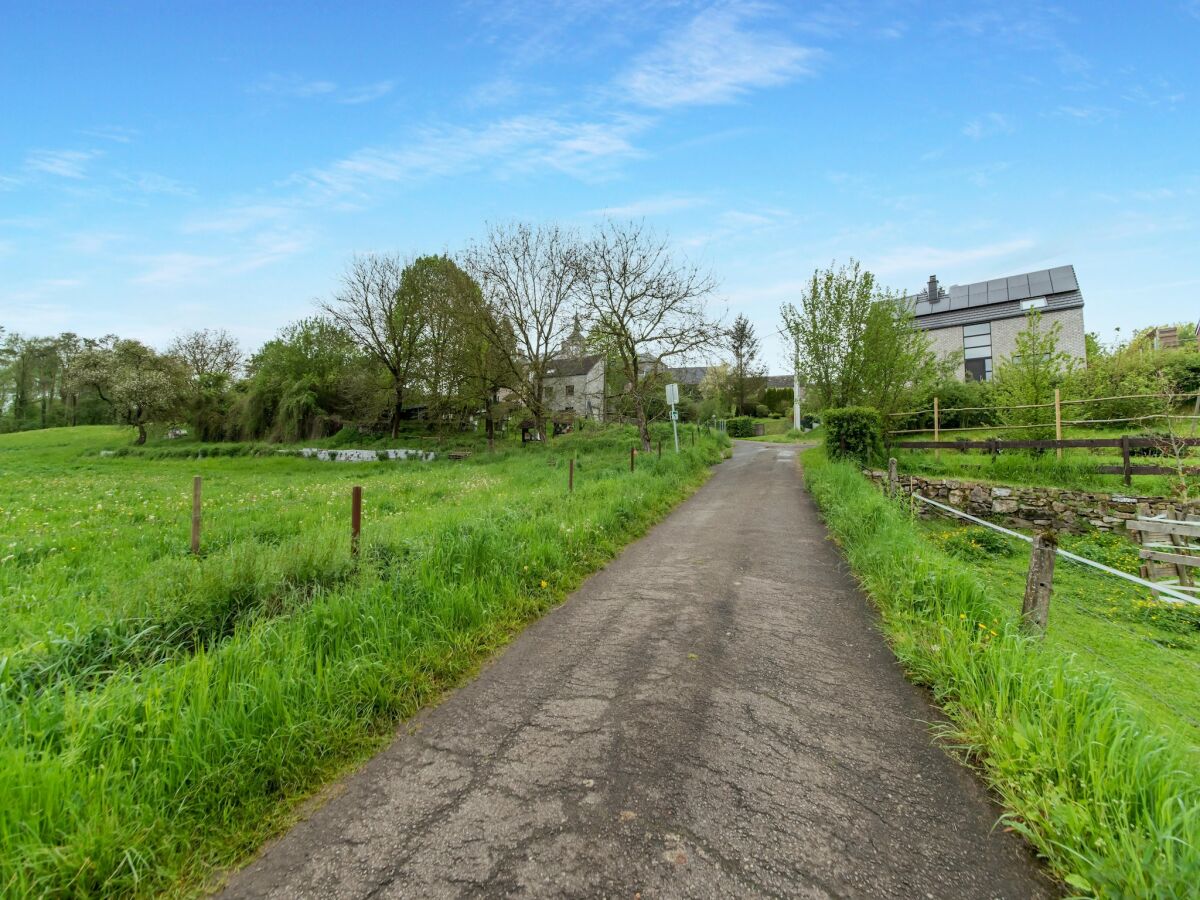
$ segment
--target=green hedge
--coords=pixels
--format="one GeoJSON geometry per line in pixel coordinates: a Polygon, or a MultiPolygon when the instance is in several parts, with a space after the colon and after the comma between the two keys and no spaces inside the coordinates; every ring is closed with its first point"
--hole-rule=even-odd
{"type": "Polygon", "coordinates": [[[1005,824],[1026,836],[1076,894],[1110,897],[1192,897],[1200,880],[1200,784],[1194,755],[1147,725],[1102,676],[1078,669],[1072,660],[1023,636],[967,565],[948,556],[920,536],[901,504],[887,499],[850,464],[827,461],[821,450],[804,454],[805,481],[859,580],[878,606],[894,652],[912,679],[930,687],[950,718],[942,733],[950,744],[969,753],[1007,809],[1005,824]]]}
{"type": "Polygon", "coordinates": [[[863,465],[868,465],[875,459],[881,458],[883,454],[882,433],[882,420],[878,411],[868,407],[845,407],[825,410],[822,417],[825,428],[825,446],[829,457],[835,459],[842,458],[855,460],[863,465]]]}
{"type": "Polygon", "coordinates": [[[739,416],[727,420],[727,433],[730,437],[741,438],[748,438],[754,436],[754,429],[752,417],[746,416],[739,416]]]}

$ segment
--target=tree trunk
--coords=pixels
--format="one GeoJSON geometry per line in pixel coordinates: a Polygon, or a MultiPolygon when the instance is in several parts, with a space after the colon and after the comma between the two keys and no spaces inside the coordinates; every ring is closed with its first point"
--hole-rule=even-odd
{"type": "Polygon", "coordinates": [[[135,446],[141,446],[145,444],[147,440],[147,433],[144,423],[138,422],[136,426],[138,430],[138,436],[135,442],[135,446]]]}
{"type": "Polygon", "coordinates": [[[486,412],[486,426],[487,446],[489,453],[494,452],[495,448],[494,433],[495,435],[495,425],[491,406],[489,405],[486,412]]]}
{"type": "Polygon", "coordinates": [[[391,430],[391,438],[394,440],[398,438],[401,416],[403,405],[403,394],[401,390],[397,389],[395,393],[395,400],[391,430]]]}
{"type": "Polygon", "coordinates": [[[650,438],[646,413],[644,403],[640,392],[635,392],[635,407],[637,418],[638,429],[643,452],[649,453],[650,449],[650,438]]]}

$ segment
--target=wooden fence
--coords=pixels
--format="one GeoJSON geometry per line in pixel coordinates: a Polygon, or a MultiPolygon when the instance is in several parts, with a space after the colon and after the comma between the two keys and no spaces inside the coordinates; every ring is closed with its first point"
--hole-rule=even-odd
{"type": "Polygon", "coordinates": [[[1122,457],[1122,465],[1101,465],[1095,470],[1101,474],[1115,474],[1124,476],[1125,484],[1129,485],[1133,475],[1157,475],[1200,474],[1200,467],[1170,466],[1132,463],[1131,451],[1135,449],[1153,448],[1164,454],[1173,454],[1185,448],[1200,446],[1200,438],[1196,437],[1168,439],[1160,437],[1126,436],[1115,438],[1023,440],[990,439],[973,441],[964,439],[948,441],[938,440],[892,441],[891,447],[901,449],[927,450],[984,451],[995,455],[1005,450],[1055,450],[1060,457],[1063,449],[1120,449],[1122,457]]]}

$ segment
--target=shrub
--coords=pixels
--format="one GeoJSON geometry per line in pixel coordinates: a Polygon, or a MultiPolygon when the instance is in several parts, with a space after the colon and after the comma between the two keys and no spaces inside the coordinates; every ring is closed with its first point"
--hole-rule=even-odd
{"type": "Polygon", "coordinates": [[[826,430],[825,439],[827,454],[834,459],[842,458],[853,459],[864,465],[868,465],[872,459],[882,456],[882,420],[877,410],[867,407],[846,407],[829,409],[824,412],[823,419],[826,430]]]}
{"type": "Polygon", "coordinates": [[[760,403],[755,406],[755,415],[760,418],[765,418],[770,415],[771,411],[766,405],[760,403]]]}
{"type": "Polygon", "coordinates": [[[753,437],[753,422],[751,418],[747,416],[739,416],[727,420],[727,434],[731,437],[743,437],[741,438],[753,437]]]}

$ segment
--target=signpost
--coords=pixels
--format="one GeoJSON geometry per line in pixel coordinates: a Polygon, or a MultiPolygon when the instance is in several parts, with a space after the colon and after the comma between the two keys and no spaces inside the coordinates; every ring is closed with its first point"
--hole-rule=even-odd
{"type": "Polygon", "coordinates": [[[679,391],[678,384],[673,383],[666,385],[666,401],[671,407],[671,415],[674,437],[675,451],[679,454],[678,421],[678,412],[675,408],[679,401],[679,391]]]}

